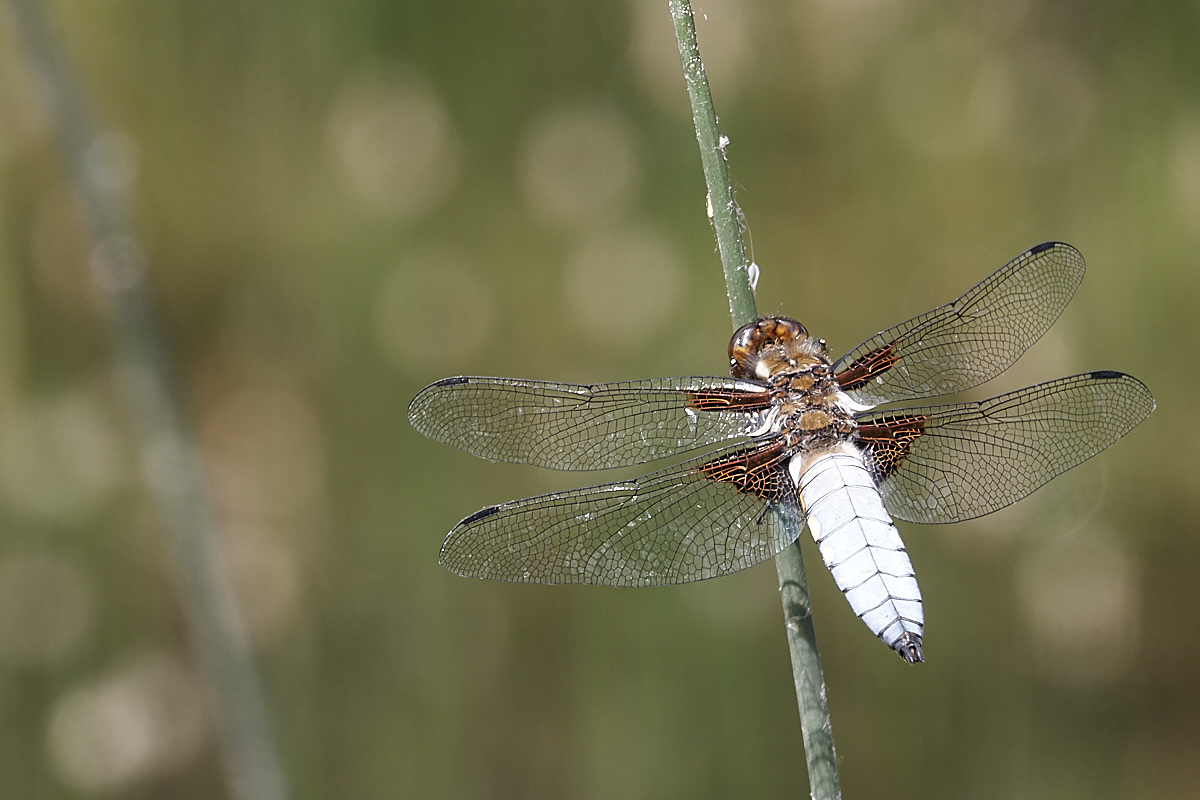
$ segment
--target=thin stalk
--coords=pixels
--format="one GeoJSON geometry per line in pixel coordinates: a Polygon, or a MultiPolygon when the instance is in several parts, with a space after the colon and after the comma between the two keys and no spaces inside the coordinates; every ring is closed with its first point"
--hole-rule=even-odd
{"type": "Polygon", "coordinates": [[[220,747],[231,796],[239,800],[285,800],[289,793],[269,724],[266,706],[218,541],[218,527],[204,487],[199,455],[186,424],[165,340],[144,285],[143,251],[128,221],[126,193],[101,178],[95,163],[101,140],[72,74],[37,0],[12,0],[15,19],[69,173],[82,199],[82,214],[95,243],[89,266],[105,298],[117,360],[146,484],[161,516],[190,642],[215,705],[220,747]]]}
{"type": "MultiPolygon", "coordinates": [[[[719,132],[718,123],[696,37],[693,13],[688,0],[670,0],[669,4],[688,93],[708,191],[708,203],[725,276],[733,326],[738,327],[757,317],[740,226],[740,216],[734,199],[725,156],[725,143],[719,132]]],[[[837,800],[841,797],[826,692],[816,639],[801,549],[797,541],[776,558],[776,563],[796,693],[799,707],[811,794],[813,800],[837,800]]]]}

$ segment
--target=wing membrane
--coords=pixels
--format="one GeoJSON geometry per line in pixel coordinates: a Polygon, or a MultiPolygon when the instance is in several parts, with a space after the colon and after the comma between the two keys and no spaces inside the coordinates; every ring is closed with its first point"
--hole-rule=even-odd
{"type": "Polygon", "coordinates": [[[772,453],[753,448],[731,448],[629,481],[545,495],[489,507],[463,520],[450,532],[442,548],[440,562],[448,570],[466,576],[529,583],[634,586],[685,583],[735,572],[773,557],[793,542],[803,527],[803,516],[786,472],[781,443],[772,453]]]}
{"type": "Polygon", "coordinates": [[[478,377],[444,379],[425,388],[412,402],[407,413],[411,425],[424,435],[489,460],[521,463],[562,470],[592,470],[634,465],[700,447],[740,437],[747,416],[766,407],[770,400],[765,387],[731,378],[709,377],[672,378],[590,385],[478,377]]]}
{"type": "Polygon", "coordinates": [[[1058,318],[1082,280],[1085,268],[1083,257],[1071,246],[1061,243],[1043,243],[1016,258],[953,302],[879,333],[857,346],[833,366],[843,389],[856,401],[868,405],[949,394],[982,384],[1010,367],[1058,318]]]}
{"type": "Polygon", "coordinates": [[[950,523],[978,517],[1016,502],[1058,475],[1106,449],[1147,417],[1156,406],[1150,392],[1140,381],[1121,372],[1092,372],[1048,382],[980,402],[907,409],[860,419],[860,437],[869,450],[886,508],[899,519],[922,523],[950,523]]]}

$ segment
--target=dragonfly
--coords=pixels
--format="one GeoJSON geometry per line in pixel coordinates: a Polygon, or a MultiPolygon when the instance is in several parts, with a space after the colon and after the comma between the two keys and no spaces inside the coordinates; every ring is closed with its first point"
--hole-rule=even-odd
{"type": "Polygon", "coordinates": [[[1059,317],[1084,277],[1085,259],[1071,245],[1048,241],[1021,254],[956,300],[872,336],[835,361],[828,357],[825,343],[792,317],[762,317],[736,330],[729,344],[730,377],[678,377],[586,385],[490,377],[450,377],[422,389],[409,406],[408,421],[423,435],[486,459],[563,470],[605,470],[690,454],[686,460],[633,479],[491,505],[458,522],[441,547],[440,564],[459,575],[516,582],[629,586],[675,584],[722,576],[761,563],[793,544],[807,525],[836,584],[867,628],[909,663],[923,661],[924,610],[915,571],[893,519],[930,524],[966,521],[1008,506],[1115,443],[1154,411],[1154,398],[1139,380],[1122,372],[1098,370],[1043,383],[978,402],[877,409],[888,404],[961,392],[986,382],[1009,368],[1059,317]]]}

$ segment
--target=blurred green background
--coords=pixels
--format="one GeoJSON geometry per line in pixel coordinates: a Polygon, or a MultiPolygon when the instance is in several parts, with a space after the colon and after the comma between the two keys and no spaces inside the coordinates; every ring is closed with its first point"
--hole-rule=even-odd
{"type": "MultiPolygon", "coordinates": [[[[585,381],[725,372],[729,319],[666,2],[188,2],[56,0],[47,10],[100,122],[109,181],[128,192],[223,531],[222,536],[295,797],[549,798],[802,797],[808,790],[773,565],[689,587],[631,590],[497,585],[453,577],[436,564],[441,538],[462,517],[487,504],[604,479],[481,462],[418,437],[405,422],[406,403],[427,382],[458,373],[585,381]]],[[[1155,392],[1159,410],[1121,443],[1012,508],[975,522],[933,529],[900,523],[926,596],[926,664],[909,668],[854,619],[811,544],[804,545],[846,797],[1191,799],[1200,794],[1200,564],[1199,425],[1185,421],[1200,393],[1200,3],[877,0],[710,0],[696,4],[700,36],[760,279],[759,312],[795,315],[840,354],[876,331],[950,300],[1031,245],[1053,238],[1074,244],[1089,261],[1089,275],[1063,318],[1017,367],[973,396],[1102,367],[1134,373],[1155,392]]],[[[227,797],[220,761],[156,513],[141,482],[74,192],[10,9],[0,4],[0,797],[227,797]]]]}

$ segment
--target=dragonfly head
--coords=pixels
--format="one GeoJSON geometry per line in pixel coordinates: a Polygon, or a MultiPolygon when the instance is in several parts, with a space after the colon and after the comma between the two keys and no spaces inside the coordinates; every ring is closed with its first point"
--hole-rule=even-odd
{"type": "Polygon", "coordinates": [[[804,326],[796,320],[785,317],[768,317],[756,320],[741,327],[734,333],[729,346],[730,366],[732,375],[737,378],[764,381],[781,372],[793,372],[808,367],[828,362],[825,352],[824,340],[810,338],[804,326]]]}

